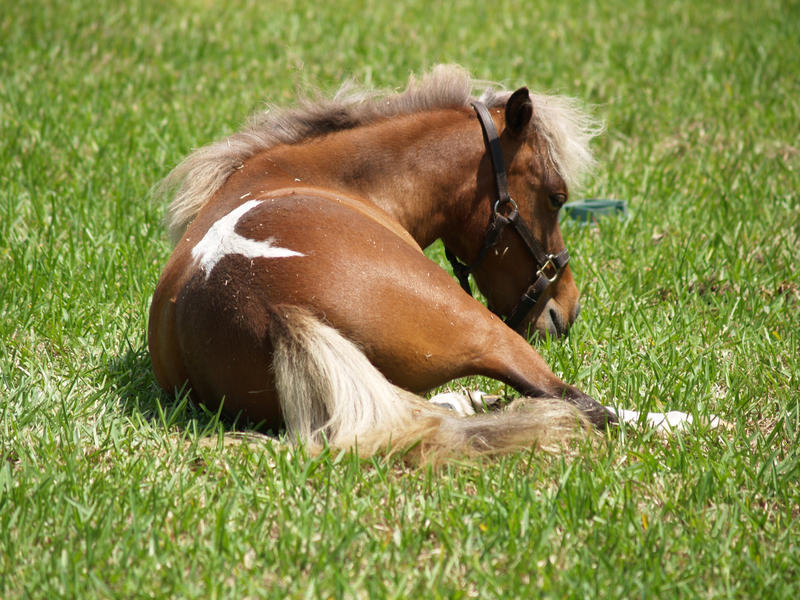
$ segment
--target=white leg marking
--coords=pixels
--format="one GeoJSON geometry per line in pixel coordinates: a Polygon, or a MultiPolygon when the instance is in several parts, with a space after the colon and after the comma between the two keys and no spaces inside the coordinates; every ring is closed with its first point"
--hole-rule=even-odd
{"type": "Polygon", "coordinates": [[[499,396],[488,395],[484,392],[479,390],[473,390],[462,393],[456,392],[444,392],[436,395],[430,399],[430,402],[437,405],[454,411],[461,416],[469,416],[495,407],[501,401],[499,396]]]}
{"type": "MultiPolygon", "coordinates": [[[[654,412],[646,413],[645,419],[649,426],[661,431],[679,431],[687,428],[694,420],[692,415],[678,411],[669,411],[671,412],[661,413],[654,412]]],[[[640,412],[631,410],[619,409],[610,406],[606,406],[607,409],[618,416],[619,420],[631,424],[638,424],[640,420],[640,412]]],[[[708,420],[708,424],[711,429],[715,429],[721,425],[721,421],[718,416],[711,415],[708,420]]]]}
{"type": "Polygon", "coordinates": [[[482,411],[489,409],[495,408],[501,400],[500,396],[493,395],[489,395],[480,390],[473,390],[468,392],[468,395],[471,402],[476,411],[482,411]]]}
{"type": "Polygon", "coordinates": [[[432,397],[429,401],[434,404],[447,409],[452,410],[460,416],[469,416],[475,414],[475,410],[472,405],[471,399],[467,395],[456,392],[443,392],[432,397]]]}
{"type": "Polygon", "coordinates": [[[235,232],[235,227],[239,220],[248,212],[264,201],[261,200],[251,200],[244,203],[214,223],[204,236],[192,249],[192,257],[198,262],[207,279],[218,262],[224,257],[231,254],[241,255],[247,258],[277,258],[301,256],[306,256],[299,252],[273,245],[274,239],[259,241],[246,238],[235,232]]]}

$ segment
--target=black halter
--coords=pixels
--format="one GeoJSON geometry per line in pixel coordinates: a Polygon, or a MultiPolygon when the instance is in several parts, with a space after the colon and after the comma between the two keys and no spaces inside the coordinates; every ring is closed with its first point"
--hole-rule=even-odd
{"type": "Polygon", "coordinates": [[[445,248],[445,255],[450,262],[454,273],[465,291],[472,295],[468,275],[483,262],[489,250],[496,244],[501,232],[507,225],[511,224],[522,240],[537,264],[537,271],[533,280],[505,321],[508,326],[521,333],[519,326],[550,285],[556,281],[569,260],[569,251],[565,248],[556,255],[546,253],[518,212],[517,203],[509,196],[507,179],[499,137],[493,120],[488,109],[483,103],[475,101],[472,105],[482,126],[484,141],[490,156],[494,172],[497,191],[497,198],[493,206],[491,221],[484,236],[483,243],[475,260],[468,264],[461,263],[449,249],[445,248]],[[507,214],[500,213],[504,209],[510,210],[507,214]]]}

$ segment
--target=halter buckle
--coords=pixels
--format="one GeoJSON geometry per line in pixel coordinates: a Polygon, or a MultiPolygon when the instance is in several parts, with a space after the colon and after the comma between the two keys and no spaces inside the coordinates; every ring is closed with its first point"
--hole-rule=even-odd
{"type": "Polygon", "coordinates": [[[537,275],[545,277],[549,283],[553,283],[558,278],[560,271],[554,262],[555,256],[551,254],[547,256],[547,261],[537,270],[537,275]]]}
{"type": "Polygon", "coordinates": [[[510,196],[505,199],[499,199],[495,202],[493,210],[494,214],[499,214],[499,208],[503,207],[507,204],[511,206],[511,213],[516,212],[518,209],[517,203],[510,196]]]}

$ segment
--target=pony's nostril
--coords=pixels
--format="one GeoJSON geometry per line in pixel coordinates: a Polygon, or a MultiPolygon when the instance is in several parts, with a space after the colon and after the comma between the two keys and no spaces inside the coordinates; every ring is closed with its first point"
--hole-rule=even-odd
{"type": "Polygon", "coordinates": [[[553,326],[554,332],[557,336],[561,336],[564,332],[564,328],[559,313],[554,308],[550,308],[548,312],[549,312],[550,320],[553,326]]]}

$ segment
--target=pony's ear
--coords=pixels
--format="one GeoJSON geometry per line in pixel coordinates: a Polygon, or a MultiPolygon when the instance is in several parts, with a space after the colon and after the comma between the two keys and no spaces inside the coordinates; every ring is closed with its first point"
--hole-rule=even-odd
{"type": "Polygon", "coordinates": [[[533,107],[528,88],[522,87],[514,92],[509,99],[506,105],[505,111],[506,127],[515,135],[519,135],[524,132],[532,117],[533,113],[533,107]]]}

